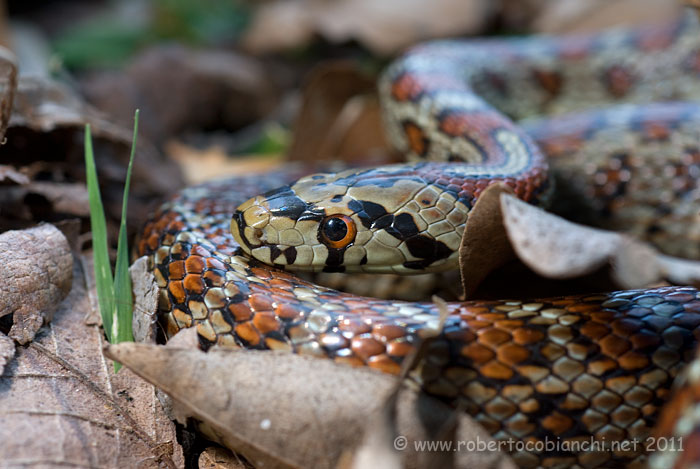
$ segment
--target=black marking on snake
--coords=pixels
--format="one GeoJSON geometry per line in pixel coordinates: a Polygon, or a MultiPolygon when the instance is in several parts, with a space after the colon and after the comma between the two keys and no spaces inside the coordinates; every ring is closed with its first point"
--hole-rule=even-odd
{"type": "Polygon", "coordinates": [[[282,252],[277,245],[269,245],[270,254],[271,262],[274,262],[281,254],[282,256],[282,252]]]}
{"type": "Polygon", "coordinates": [[[247,298],[247,294],[248,293],[244,294],[242,292],[238,292],[240,293],[237,293],[233,296],[228,298],[229,303],[231,303],[235,304],[240,303],[245,299],[247,298]]]}
{"type": "Polygon", "coordinates": [[[408,261],[404,263],[405,268],[422,269],[427,267],[435,261],[449,257],[453,252],[443,243],[425,235],[417,235],[406,240],[406,245],[409,251],[414,257],[423,259],[419,261],[408,261]]]}
{"type": "Polygon", "coordinates": [[[287,262],[287,264],[293,264],[296,260],[297,255],[297,251],[295,247],[294,246],[290,246],[283,251],[283,253],[287,262]]]}
{"type": "Polygon", "coordinates": [[[372,228],[374,222],[378,219],[388,214],[385,208],[381,205],[373,202],[360,200],[351,200],[348,204],[348,208],[358,215],[358,217],[365,228],[372,228]]]}
{"type": "Polygon", "coordinates": [[[338,195],[334,195],[331,199],[331,202],[335,202],[336,203],[341,201],[343,197],[343,195],[341,194],[336,194],[338,195]]]}
{"type": "Polygon", "coordinates": [[[320,221],[325,215],[325,211],[308,204],[296,195],[294,191],[288,186],[284,186],[264,194],[272,216],[289,218],[293,220],[311,220],[320,221]]]}
{"type": "Polygon", "coordinates": [[[421,184],[425,182],[421,177],[417,176],[400,175],[394,177],[390,176],[377,179],[364,179],[356,181],[353,187],[357,187],[372,186],[379,188],[387,188],[392,187],[396,184],[403,181],[410,181],[415,182],[421,184]]]}
{"type": "Polygon", "coordinates": [[[238,227],[239,232],[241,236],[243,243],[252,251],[253,247],[248,240],[246,236],[243,236],[245,227],[247,226],[246,222],[244,221],[243,212],[236,210],[232,217],[233,222],[235,222],[238,227]]]}
{"type": "MultiPolygon", "coordinates": [[[[404,262],[405,267],[413,269],[421,269],[425,268],[437,260],[449,257],[452,252],[445,244],[427,235],[420,235],[419,230],[412,216],[407,213],[396,215],[390,214],[380,205],[369,201],[353,200],[349,202],[348,207],[356,213],[364,226],[369,229],[383,229],[395,238],[405,242],[410,254],[422,260],[404,262]]],[[[366,263],[368,259],[363,259],[361,265],[366,263]]]]}
{"type": "Polygon", "coordinates": [[[282,186],[271,190],[264,193],[263,197],[267,199],[271,199],[279,197],[289,197],[287,196],[293,197],[296,195],[289,185],[285,185],[287,186],[282,186]]]}
{"type": "Polygon", "coordinates": [[[223,308],[219,311],[221,311],[222,316],[227,323],[233,327],[237,326],[236,325],[236,321],[231,312],[226,308],[223,308]]]}
{"type": "Polygon", "coordinates": [[[325,263],[326,264],[323,269],[323,272],[345,272],[346,268],[343,264],[344,260],[344,256],[345,248],[339,249],[332,248],[328,247],[328,256],[325,263]]]}

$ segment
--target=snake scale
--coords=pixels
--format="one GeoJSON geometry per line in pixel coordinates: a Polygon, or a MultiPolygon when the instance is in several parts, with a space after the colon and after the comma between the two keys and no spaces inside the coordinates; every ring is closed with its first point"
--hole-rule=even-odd
{"type": "MultiPolygon", "coordinates": [[[[673,254],[700,259],[700,108],[691,101],[700,97],[700,29],[690,15],[671,26],[612,31],[593,36],[431,42],[414,48],[389,67],[378,84],[389,135],[395,146],[409,156],[409,163],[301,177],[283,172],[215,182],[185,189],[163,205],[146,226],[137,250],[148,257],[158,284],[160,320],[168,337],[185,327],[196,327],[202,344],[280,350],[329,358],[340,363],[398,373],[402,361],[439,319],[436,305],[358,297],[298,279],[290,270],[411,273],[454,269],[461,235],[472,204],[489,184],[498,180],[512,187],[519,197],[534,204],[557,200],[559,189],[579,189],[598,222],[631,232],[673,254]],[[557,117],[534,121],[540,114],[557,117]]],[[[569,441],[593,438],[606,442],[646,439],[675,377],[692,356],[700,334],[700,294],[696,288],[678,286],[544,299],[452,302],[444,328],[413,376],[427,393],[463,408],[497,438],[524,441],[569,441]]],[[[512,457],[520,467],[612,467],[645,461],[643,445],[628,450],[575,452],[558,449],[513,452],[512,457]]]]}

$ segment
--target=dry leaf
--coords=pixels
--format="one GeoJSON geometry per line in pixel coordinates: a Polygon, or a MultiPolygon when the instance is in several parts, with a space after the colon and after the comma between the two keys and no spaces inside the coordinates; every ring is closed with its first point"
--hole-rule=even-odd
{"type": "Polygon", "coordinates": [[[304,87],[301,109],[296,121],[293,138],[288,154],[290,160],[313,162],[326,161],[334,159],[366,164],[383,163],[391,159],[392,152],[384,136],[374,78],[362,73],[355,64],[347,62],[332,62],[318,67],[311,72],[304,87]]]}
{"type": "Polygon", "coordinates": [[[503,225],[503,219],[501,213],[500,195],[506,193],[512,195],[513,191],[507,185],[498,183],[488,186],[477,200],[470,212],[459,249],[459,264],[464,298],[470,298],[487,275],[494,270],[515,257],[503,225]]]}
{"type": "Polygon", "coordinates": [[[96,327],[86,327],[82,319],[90,308],[79,262],[73,264],[73,288],[54,315],[53,321],[26,347],[18,347],[15,357],[7,366],[0,382],[0,456],[1,465],[11,467],[60,467],[182,467],[184,463],[181,449],[177,443],[173,423],[161,412],[152,387],[125,370],[114,376],[111,362],[105,360],[100,352],[104,342],[102,331],[96,327]]]}
{"type": "Polygon", "coordinates": [[[0,376],[2,376],[6,364],[14,357],[15,351],[15,345],[13,340],[6,335],[0,331],[0,376]]]}
{"type": "MultiPolygon", "coordinates": [[[[21,207],[24,202],[16,188],[0,186],[0,199],[5,207],[14,199],[10,212],[5,212],[4,224],[26,225],[36,223],[36,218],[41,219],[57,215],[41,204],[48,199],[59,213],[84,215],[87,211],[83,190],[76,185],[66,185],[65,181],[80,181],[84,179],[84,153],[82,135],[86,123],[91,126],[103,200],[108,217],[118,221],[121,214],[122,191],[132,139],[131,121],[128,130],[106,121],[95,109],[85,103],[69,88],[57,82],[35,77],[23,77],[19,81],[14,101],[14,106],[6,136],[7,140],[1,149],[3,163],[13,164],[16,170],[32,178],[36,173],[52,176],[54,185],[38,184],[31,193],[40,195],[36,207],[29,205],[23,211],[21,207]],[[49,213],[32,213],[42,209],[49,213]],[[14,220],[7,220],[9,214],[14,220]]],[[[181,185],[181,179],[177,165],[161,156],[145,138],[139,138],[137,156],[134,162],[131,197],[129,208],[130,226],[137,226],[144,222],[151,209],[150,205],[155,198],[161,198],[181,185]]],[[[113,226],[115,238],[118,226],[115,222],[113,226]]]]}
{"type": "Polygon", "coordinates": [[[622,288],[640,288],[665,279],[700,285],[700,263],[661,256],[656,250],[625,235],[591,228],[576,224],[521,201],[513,196],[502,193],[500,197],[504,224],[513,248],[520,259],[538,274],[552,278],[569,278],[591,273],[607,263],[611,264],[614,281],[622,288]]]}
{"type": "Polygon", "coordinates": [[[417,0],[386,0],[379,2],[372,0],[338,0],[330,2],[319,0],[288,0],[265,3],[259,7],[243,40],[244,47],[257,54],[290,49],[306,44],[316,33],[333,42],[346,42],[355,39],[377,54],[392,54],[407,46],[427,39],[476,33],[481,31],[494,11],[494,3],[487,0],[435,0],[428,2],[417,0]]]}
{"type": "MultiPolygon", "coordinates": [[[[353,368],[312,357],[269,351],[213,349],[208,353],[190,349],[179,349],[141,344],[108,345],[104,354],[122,363],[169,394],[187,413],[204,422],[200,426],[202,431],[243,455],[256,466],[307,467],[334,467],[342,451],[358,444],[370,417],[379,411],[384,400],[396,387],[396,378],[367,368],[353,368]]],[[[422,425],[408,416],[416,400],[413,391],[401,390],[399,401],[399,426],[397,433],[412,441],[423,438],[422,425]]],[[[454,410],[436,400],[428,399],[429,408],[418,409],[421,416],[431,415],[438,421],[449,418],[454,410]]],[[[465,414],[460,414],[459,419],[464,438],[480,438],[490,440],[487,434],[465,414]]],[[[420,460],[408,447],[403,456],[408,468],[420,460]]],[[[469,451],[458,457],[470,458],[469,451]]],[[[495,458],[500,456],[489,454],[485,457],[495,458]]]]}
{"type": "Polygon", "coordinates": [[[135,108],[141,109],[140,133],[159,145],[187,130],[216,127],[234,129],[258,120],[272,111],[278,100],[279,94],[273,82],[274,75],[258,60],[232,51],[218,50],[197,50],[178,45],[166,45],[149,48],[135,58],[125,71],[99,73],[83,81],[83,86],[89,101],[124,126],[130,126],[135,108]]]}
{"type": "MultiPolygon", "coordinates": [[[[700,285],[700,262],[686,260],[663,255],[648,245],[623,234],[596,229],[573,223],[517,199],[507,187],[501,184],[493,184],[482,193],[471,211],[460,248],[460,270],[465,297],[471,298],[478,289],[481,295],[490,289],[484,288],[484,279],[515,256],[534,272],[545,278],[561,280],[575,278],[579,288],[573,288],[573,292],[579,292],[615,288],[641,288],[665,281],[683,285],[700,285]],[[603,278],[601,269],[608,268],[612,285],[605,287],[607,278],[603,278]]],[[[496,278],[502,286],[512,283],[507,279],[516,278],[519,283],[532,283],[529,294],[540,289],[542,281],[516,268],[512,274],[506,269],[500,269],[496,278]]],[[[561,294],[571,293],[572,286],[564,282],[548,285],[545,281],[544,285],[561,294]]]]}
{"type": "Polygon", "coordinates": [[[134,261],[129,270],[134,298],[132,328],[134,340],[138,342],[155,343],[157,332],[157,316],[158,296],[159,290],[153,272],[148,267],[148,258],[144,256],[134,261]]]}
{"type": "Polygon", "coordinates": [[[268,172],[279,167],[282,160],[280,155],[270,155],[232,159],[221,146],[214,146],[203,150],[172,140],[165,145],[166,153],[179,164],[188,185],[199,184],[213,179],[244,174],[268,172]]]}
{"type": "Polygon", "coordinates": [[[46,181],[35,181],[12,187],[5,188],[0,194],[3,204],[14,205],[15,215],[20,211],[27,211],[23,216],[28,220],[38,219],[39,220],[58,215],[67,215],[79,217],[89,217],[89,204],[87,188],[83,183],[62,183],[46,181]]]}
{"type": "Polygon", "coordinates": [[[562,0],[555,2],[547,2],[533,24],[533,31],[550,34],[564,34],[597,32],[611,27],[650,24],[674,20],[682,12],[682,3],[678,1],[658,0],[562,0]]]}
{"type": "Polygon", "coordinates": [[[3,280],[0,292],[0,317],[13,313],[12,326],[8,335],[21,344],[25,344],[33,339],[36,332],[68,293],[71,287],[73,258],[67,241],[63,234],[52,225],[45,224],[27,230],[19,231],[8,231],[0,235],[0,276],[3,280]]]}
{"type": "Polygon", "coordinates": [[[234,454],[224,448],[211,446],[205,449],[200,455],[198,461],[198,465],[199,469],[252,469],[251,465],[247,464],[234,454]]]}
{"type": "Polygon", "coordinates": [[[14,98],[17,86],[17,73],[16,58],[7,48],[0,46],[0,143],[4,140],[6,131],[10,121],[10,116],[13,109],[14,98]]]}

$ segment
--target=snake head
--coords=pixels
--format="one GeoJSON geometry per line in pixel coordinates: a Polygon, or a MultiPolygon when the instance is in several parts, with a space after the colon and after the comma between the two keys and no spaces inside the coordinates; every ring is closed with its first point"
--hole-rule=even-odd
{"type": "Polygon", "coordinates": [[[412,165],[393,165],[367,170],[350,170],[334,174],[317,174],[303,178],[295,183],[250,199],[238,207],[231,222],[232,235],[248,255],[264,263],[295,271],[398,273],[419,273],[452,269],[456,266],[458,249],[469,207],[452,191],[443,189],[417,176],[412,165]]]}

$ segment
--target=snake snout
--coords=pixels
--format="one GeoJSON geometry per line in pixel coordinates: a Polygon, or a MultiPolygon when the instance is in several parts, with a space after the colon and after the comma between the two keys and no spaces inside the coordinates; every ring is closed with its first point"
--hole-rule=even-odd
{"type": "Polygon", "coordinates": [[[264,226],[269,222],[269,212],[259,205],[257,198],[253,198],[239,206],[234,213],[231,220],[231,232],[234,238],[244,251],[249,253],[255,248],[265,244],[264,226]]]}

